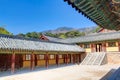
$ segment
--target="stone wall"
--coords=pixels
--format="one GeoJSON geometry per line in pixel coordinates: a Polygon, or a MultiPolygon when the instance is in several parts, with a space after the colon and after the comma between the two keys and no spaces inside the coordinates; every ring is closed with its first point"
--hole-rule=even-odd
{"type": "Polygon", "coordinates": [[[120,52],[107,52],[107,60],[108,64],[120,64],[120,52]]]}
{"type": "Polygon", "coordinates": [[[81,63],[83,61],[87,54],[88,53],[82,53],[81,56],[81,63]]]}

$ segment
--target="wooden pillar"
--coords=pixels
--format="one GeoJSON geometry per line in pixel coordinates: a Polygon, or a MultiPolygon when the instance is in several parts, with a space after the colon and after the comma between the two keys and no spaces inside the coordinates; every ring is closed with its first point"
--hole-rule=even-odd
{"type": "Polygon", "coordinates": [[[35,54],[34,57],[35,62],[35,66],[37,66],[37,56],[39,55],[35,54]]]}
{"type": "Polygon", "coordinates": [[[64,57],[64,63],[66,63],[66,55],[64,54],[63,53],[64,57]]]}
{"type": "Polygon", "coordinates": [[[73,64],[75,64],[75,55],[74,54],[72,55],[73,59],[73,64]]]}
{"type": "Polygon", "coordinates": [[[77,59],[76,61],[77,58],[75,53],[74,56],[74,61],[76,64],[77,59]]]}
{"type": "Polygon", "coordinates": [[[102,51],[106,52],[106,44],[105,41],[102,45],[102,51]]]}
{"type": "Polygon", "coordinates": [[[98,44],[94,44],[96,45],[96,52],[98,52],[98,44]]]}
{"type": "Polygon", "coordinates": [[[72,59],[71,55],[73,54],[69,54],[70,58],[70,63],[72,63],[72,59]]]}
{"type": "Polygon", "coordinates": [[[56,61],[57,67],[59,64],[59,56],[60,55],[56,54],[56,61]]]}
{"type": "Polygon", "coordinates": [[[81,54],[78,54],[79,58],[79,64],[81,61],[81,54]]]}
{"type": "Polygon", "coordinates": [[[91,52],[95,52],[93,50],[93,44],[91,44],[91,52]]]}
{"type": "Polygon", "coordinates": [[[35,56],[32,52],[31,57],[31,70],[34,70],[35,64],[35,56]]]}
{"type": "Polygon", "coordinates": [[[66,54],[66,64],[68,64],[68,54],[66,54]]]}
{"type": "Polygon", "coordinates": [[[15,53],[13,52],[11,59],[11,73],[13,74],[15,71],[15,53]]]}
{"type": "Polygon", "coordinates": [[[118,49],[120,53],[120,41],[118,41],[118,49]]]}
{"type": "Polygon", "coordinates": [[[96,52],[95,49],[95,44],[91,44],[91,52],[96,52]]]}
{"type": "Polygon", "coordinates": [[[47,52],[45,55],[45,65],[47,69],[48,67],[49,62],[48,64],[48,62],[49,60],[47,52]]]}

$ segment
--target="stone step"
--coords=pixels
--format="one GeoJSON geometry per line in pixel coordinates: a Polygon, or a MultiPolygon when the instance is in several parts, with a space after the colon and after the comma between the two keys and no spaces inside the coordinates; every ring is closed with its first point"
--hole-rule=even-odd
{"type": "Polygon", "coordinates": [[[83,65],[88,63],[88,60],[91,58],[92,54],[87,54],[87,55],[84,60],[83,60],[81,64],[83,64],[83,65]]]}
{"type": "Polygon", "coordinates": [[[103,61],[106,56],[104,55],[107,55],[103,52],[93,52],[95,53],[91,53],[87,54],[87,55],[83,61],[82,61],[81,65],[101,65],[103,61]]]}
{"type": "Polygon", "coordinates": [[[98,55],[94,55],[94,53],[91,58],[88,62],[87,65],[92,65],[93,62],[97,56],[98,55]]]}

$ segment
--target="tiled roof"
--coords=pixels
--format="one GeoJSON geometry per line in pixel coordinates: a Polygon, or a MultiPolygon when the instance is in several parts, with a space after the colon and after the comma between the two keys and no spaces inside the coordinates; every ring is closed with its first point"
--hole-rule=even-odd
{"type": "Polygon", "coordinates": [[[34,39],[27,39],[13,36],[1,35],[0,36],[0,49],[14,49],[29,50],[36,50],[41,51],[39,50],[44,51],[62,51],[77,52],[84,52],[84,49],[83,49],[76,45],[70,44],[61,43],[55,42],[50,42],[42,41],[34,39]]]}
{"type": "Polygon", "coordinates": [[[44,37],[46,37],[50,40],[48,41],[59,42],[60,39],[61,41],[61,38],[56,38],[44,35],[46,36],[44,37]]]}
{"type": "Polygon", "coordinates": [[[97,33],[93,34],[80,37],[75,38],[71,38],[60,40],[60,42],[67,43],[78,43],[91,42],[99,41],[112,40],[120,39],[120,31],[115,32],[103,33],[97,33]]]}

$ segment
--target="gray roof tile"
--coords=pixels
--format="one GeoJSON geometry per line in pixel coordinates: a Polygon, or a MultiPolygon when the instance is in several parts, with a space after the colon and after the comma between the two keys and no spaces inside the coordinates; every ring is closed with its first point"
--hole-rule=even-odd
{"type": "Polygon", "coordinates": [[[120,39],[120,31],[115,32],[103,33],[97,33],[90,35],[83,36],[81,37],[71,38],[60,40],[58,41],[60,42],[67,43],[71,43],[69,44],[74,43],[78,43],[91,42],[99,41],[112,40],[120,39]]]}
{"type": "Polygon", "coordinates": [[[71,44],[60,43],[56,42],[47,42],[38,40],[34,40],[19,38],[17,38],[13,36],[0,35],[0,48],[5,49],[16,49],[31,50],[35,50],[50,51],[63,51],[78,52],[84,52],[84,49],[79,47],[79,46],[71,44]]]}

